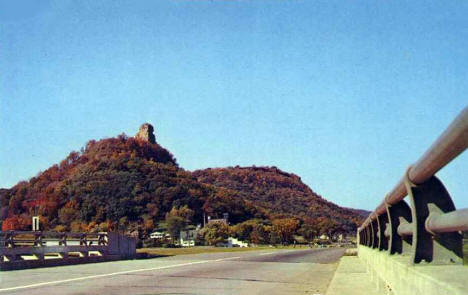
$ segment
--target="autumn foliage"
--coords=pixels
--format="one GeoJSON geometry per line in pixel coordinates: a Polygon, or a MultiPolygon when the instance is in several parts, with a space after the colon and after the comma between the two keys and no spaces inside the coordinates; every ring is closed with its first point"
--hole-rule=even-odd
{"type": "Polygon", "coordinates": [[[2,221],[2,230],[19,230],[30,229],[31,216],[40,215],[42,229],[62,231],[87,231],[116,230],[128,232],[135,231],[143,234],[152,231],[158,222],[164,221],[168,212],[185,208],[194,213],[184,222],[194,224],[202,223],[202,207],[213,216],[229,211],[233,221],[240,222],[250,218],[257,212],[254,206],[235,196],[236,192],[218,188],[198,182],[191,173],[179,167],[173,155],[159,145],[121,135],[116,138],[105,139],[98,141],[90,140],[80,152],[71,152],[67,158],[27,181],[23,181],[9,189],[0,189],[0,221],[2,221]]]}
{"type": "Polygon", "coordinates": [[[336,232],[352,232],[356,230],[357,225],[361,223],[364,218],[357,211],[341,207],[326,200],[309,188],[297,175],[284,172],[275,167],[237,167],[208,169],[195,171],[192,173],[200,182],[221,188],[236,191],[237,196],[250,203],[255,205],[258,210],[263,213],[271,220],[290,218],[296,218],[300,224],[306,225],[317,234],[332,234],[336,232]]]}
{"type": "MultiPolygon", "coordinates": [[[[29,230],[31,225],[31,216],[40,215],[41,229],[61,231],[104,231],[115,230],[129,233],[134,232],[143,237],[155,229],[156,225],[162,222],[167,223],[175,234],[185,226],[202,224],[204,214],[218,219],[225,212],[229,213],[230,228],[229,233],[255,243],[266,243],[272,241],[287,243],[292,241],[295,234],[313,236],[321,233],[352,232],[363,218],[357,213],[327,201],[314,192],[295,175],[284,172],[274,167],[237,167],[201,170],[193,173],[180,168],[172,154],[159,145],[121,135],[116,138],[110,138],[97,141],[91,140],[79,152],[73,151],[62,161],[26,181],[22,181],[9,189],[0,189],[0,220],[3,230],[29,230]]],[[[221,232],[223,238],[227,229],[221,225],[216,228],[206,230],[206,238],[210,244],[218,241],[211,232],[221,232]]]]}

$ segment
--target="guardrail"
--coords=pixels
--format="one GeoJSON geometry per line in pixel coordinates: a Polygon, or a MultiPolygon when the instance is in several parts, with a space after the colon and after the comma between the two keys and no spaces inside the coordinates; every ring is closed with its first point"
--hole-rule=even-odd
{"type": "Polygon", "coordinates": [[[463,264],[463,243],[461,231],[468,231],[468,209],[457,210],[449,194],[443,184],[435,175],[442,168],[468,148],[468,107],[466,107],[415,164],[409,167],[402,178],[391,192],[387,194],[382,202],[358,229],[358,240],[360,245],[388,252],[388,254],[409,254],[411,265],[423,261],[433,264],[463,264]],[[409,204],[403,199],[408,196],[409,204]]]}
{"type": "Polygon", "coordinates": [[[0,270],[6,270],[47,266],[103,261],[134,258],[136,254],[135,244],[135,239],[114,233],[100,232],[102,233],[70,233],[31,231],[6,231],[0,233],[0,270]]]}
{"type": "Polygon", "coordinates": [[[0,248],[12,248],[26,246],[40,246],[55,245],[66,246],[71,243],[72,244],[82,246],[89,246],[96,245],[103,246],[107,245],[108,238],[107,236],[107,232],[93,233],[83,233],[61,232],[28,231],[4,231],[0,233],[0,248]]]}

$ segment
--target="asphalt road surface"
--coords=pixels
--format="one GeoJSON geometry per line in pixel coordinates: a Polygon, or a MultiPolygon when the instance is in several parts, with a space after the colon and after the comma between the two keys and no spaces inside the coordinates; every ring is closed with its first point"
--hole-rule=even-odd
{"type": "Polygon", "coordinates": [[[162,258],[99,263],[2,272],[0,274],[0,295],[7,294],[49,295],[58,294],[131,295],[182,294],[289,294],[324,294],[337,266],[338,259],[344,254],[344,249],[326,249],[296,250],[271,250],[185,255],[162,258]]]}

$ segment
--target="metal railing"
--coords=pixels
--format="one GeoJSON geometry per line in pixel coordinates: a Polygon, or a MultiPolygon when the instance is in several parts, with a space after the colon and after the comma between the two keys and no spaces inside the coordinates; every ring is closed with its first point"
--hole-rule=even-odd
{"type": "Polygon", "coordinates": [[[46,266],[65,265],[78,263],[97,262],[124,259],[133,259],[136,255],[136,239],[114,232],[85,233],[26,231],[5,231],[0,233],[0,270],[7,270],[46,266]]]}
{"type": "Polygon", "coordinates": [[[423,261],[440,264],[461,264],[463,260],[463,243],[461,231],[468,231],[468,209],[457,210],[449,194],[442,183],[435,175],[441,169],[468,148],[468,107],[466,107],[415,164],[409,167],[402,178],[391,192],[387,194],[381,204],[370,215],[358,229],[358,236],[359,244],[394,254],[410,254],[412,264],[423,261]],[[409,206],[404,199],[407,195],[409,200],[409,206]]]}
{"type": "Polygon", "coordinates": [[[102,256],[107,254],[108,246],[108,233],[70,233],[31,231],[5,231],[0,233],[0,263],[7,263],[18,262],[28,260],[39,260],[57,258],[65,259],[71,257],[82,258],[92,256],[102,256]]]}
{"type": "Polygon", "coordinates": [[[83,233],[61,232],[28,231],[4,231],[0,233],[0,248],[30,247],[59,246],[75,245],[76,246],[107,246],[107,232],[93,233],[83,233]]]}

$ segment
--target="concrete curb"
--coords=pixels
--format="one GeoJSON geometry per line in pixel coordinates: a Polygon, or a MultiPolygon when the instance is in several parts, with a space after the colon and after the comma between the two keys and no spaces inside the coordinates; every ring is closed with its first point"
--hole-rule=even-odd
{"type": "Polygon", "coordinates": [[[369,275],[366,271],[366,265],[356,256],[343,256],[340,260],[339,264],[332,280],[327,290],[326,295],[351,295],[353,294],[360,295],[364,294],[369,295],[375,295],[382,294],[377,291],[376,286],[372,282],[369,275]]]}

